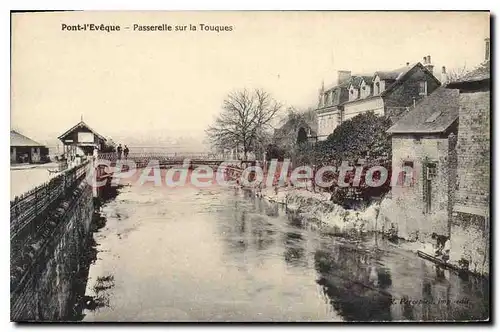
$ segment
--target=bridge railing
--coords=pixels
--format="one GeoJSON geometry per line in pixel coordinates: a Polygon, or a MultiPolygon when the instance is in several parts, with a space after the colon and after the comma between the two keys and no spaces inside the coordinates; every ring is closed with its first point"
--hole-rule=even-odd
{"type": "MultiPolygon", "coordinates": [[[[167,161],[182,161],[186,159],[195,160],[205,160],[209,161],[214,160],[223,160],[222,156],[217,154],[205,153],[170,153],[140,152],[135,153],[129,153],[127,159],[132,160],[136,162],[149,162],[150,160],[167,161]]],[[[101,160],[107,160],[113,162],[117,160],[118,156],[116,152],[111,152],[109,153],[99,153],[97,157],[101,160]]],[[[125,159],[124,155],[122,153],[121,159],[125,159]]]]}
{"type": "Polygon", "coordinates": [[[20,196],[16,196],[14,200],[10,202],[10,237],[12,241],[18,234],[22,233],[26,230],[30,233],[35,232],[37,226],[33,223],[38,215],[45,212],[49,206],[57,200],[70,188],[74,187],[86,174],[89,161],[83,163],[60,173],[49,181],[27,192],[20,196]]]}

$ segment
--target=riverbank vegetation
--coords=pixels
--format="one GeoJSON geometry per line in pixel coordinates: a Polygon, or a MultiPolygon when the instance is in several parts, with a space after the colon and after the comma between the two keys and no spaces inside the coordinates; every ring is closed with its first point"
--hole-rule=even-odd
{"type": "MultiPolygon", "coordinates": [[[[305,131],[311,133],[312,129],[310,125],[312,116],[309,112],[299,113],[290,111],[288,120],[279,132],[288,132],[293,141],[280,139],[281,135],[275,135],[274,143],[268,146],[268,160],[275,158],[281,160],[288,157],[292,162],[293,166],[311,165],[316,169],[325,166],[333,166],[339,168],[344,161],[344,167],[349,167],[343,180],[348,186],[338,186],[339,179],[336,174],[325,172],[324,180],[333,182],[332,187],[325,189],[331,193],[331,199],[334,203],[351,208],[361,204],[365,205],[370,204],[373,199],[377,199],[385,195],[390,189],[390,177],[392,152],[390,138],[386,132],[392,123],[388,118],[378,116],[372,112],[363,113],[345,121],[334,130],[325,141],[312,143],[311,135],[304,137],[299,134],[305,131]],[[376,187],[367,185],[365,179],[366,170],[374,166],[382,166],[388,171],[387,178],[383,185],[376,187]],[[359,185],[354,185],[356,170],[362,169],[359,185]]],[[[374,172],[373,181],[380,180],[382,175],[380,172],[374,172]]]]}

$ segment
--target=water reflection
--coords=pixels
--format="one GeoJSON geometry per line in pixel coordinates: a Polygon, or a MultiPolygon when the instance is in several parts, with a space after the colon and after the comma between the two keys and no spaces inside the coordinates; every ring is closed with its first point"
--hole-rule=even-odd
{"type": "Polygon", "coordinates": [[[320,276],[318,281],[331,301],[332,306],[343,316],[349,320],[361,321],[374,320],[391,320],[391,310],[392,296],[387,290],[392,284],[390,272],[385,268],[376,265],[376,257],[369,253],[350,246],[336,245],[332,253],[331,248],[317,250],[315,256],[316,268],[320,276]]]}
{"type": "Polygon", "coordinates": [[[190,188],[173,192],[157,188],[142,188],[126,187],[115,200],[107,204],[103,212],[109,223],[95,235],[101,249],[90,268],[86,295],[85,321],[117,320],[274,321],[344,320],[357,321],[476,319],[488,317],[487,282],[472,278],[465,280],[450,272],[437,269],[431,264],[389,242],[374,236],[343,238],[332,237],[306,225],[298,215],[285,214],[282,207],[256,198],[241,190],[198,190],[190,188]]]}
{"type": "Polygon", "coordinates": [[[284,258],[286,263],[292,266],[307,266],[307,260],[305,259],[306,251],[303,235],[297,231],[289,231],[284,234],[284,248],[285,246],[284,258]]]}
{"type": "Polygon", "coordinates": [[[475,278],[475,282],[463,279],[453,272],[441,269],[417,257],[399,250],[388,242],[378,240],[359,244],[354,247],[348,243],[328,242],[315,252],[316,269],[319,275],[318,284],[322,286],[333,307],[346,319],[355,321],[404,320],[434,321],[439,320],[481,320],[488,317],[488,280],[475,278]]]}

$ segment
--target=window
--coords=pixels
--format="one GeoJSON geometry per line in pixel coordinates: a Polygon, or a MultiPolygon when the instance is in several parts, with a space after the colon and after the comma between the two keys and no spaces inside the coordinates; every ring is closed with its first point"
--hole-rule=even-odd
{"type": "Polygon", "coordinates": [[[413,186],[413,178],[414,162],[412,161],[404,161],[403,163],[402,186],[413,186]]]}
{"type": "Polygon", "coordinates": [[[419,82],[419,95],[423,95],[426,96],[427,94],[427,83],[426,81],[423,81],[419,82]]]}
{"type": "Polygon", "coordinates": [[[376,82],[375,85],[375,93],[376,95],[380,94],[380,82],[376,82]]]}
{"type": "Polygon", "coordinates": [[[423,189],[424,211],[426,213],[432,212],[432,200],[433,184],[436,177],[436,173],[437,167],[436,163],[432,162],[424,163],[423,172],[423,189]]]}
{"type": "Polygon", "coordinates": [[[432,163],[428,163],[426,169],[427,169],[426,174],[426,180],[430,181],[431,180],[435,179],[437,173],[436,170],[436,164],[432,163]]]}
{"type": "Polygon", "coordinates": [[[35,155],[36,154],[38,153],[38,148],[34,148],[33,150],[35,155]]]}

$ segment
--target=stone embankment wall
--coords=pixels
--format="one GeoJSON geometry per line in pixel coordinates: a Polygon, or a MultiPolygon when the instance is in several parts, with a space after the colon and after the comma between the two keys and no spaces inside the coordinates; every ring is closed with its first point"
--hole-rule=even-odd
{"type": "MultiPolygon", "coordinates": [[[[315,194],[305,190],[292,190],[287,193],[281,192],[276,195],[270,194],[262,196],[271,201],[285,204],[290,212],[298,214],[302,222],[313,223],[326,232],[337,235],[357,235],[369,232],[389,233],[394,222],[386,218],[388,211],[395,205],[390,198],[374,203],[364,210],[349,210],[331,202],[325,194],[315,194]]],[[[482,275],[489,275],[489,244],[486,230],[489,229],[489,225],[485,225],[484,218],[477,216],[472,219],[470,214],[462,214],[455,211],[454,218],[459,226],[452,227],[451,242],[450,262],[458,266],[461,259],[465,257],[469,263],[469,270],[482,275]]],[[[430,240],[426,237],[415,238],[414,232],[408,232],[404,226],[406,222],[395,225],[398,238],[409,241],[405,243],[404,247],[412,251],[421,250],[428,246],[430,240]]],[[[403,222],[407,216],[400,213],[399,217],[403,222]]],[[[408,213],[413,212],[410,208],[408,213]]]]}
{"type": "Polygon", "coordinates": [[[47,183],[11,202],[11,321],[53,321],[63,319],[68,313],[73,279],[79,268],[80,256],[83,250],[88,236],[94,208],[92,186],[84,179],[92,164],[88,162],[65,171],[47,183]]]}

